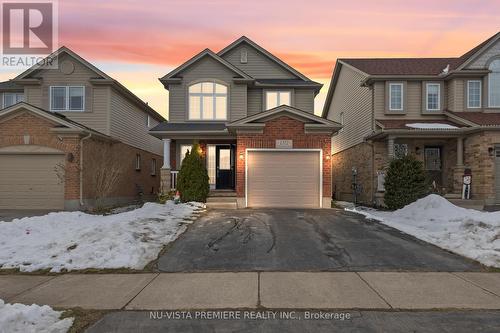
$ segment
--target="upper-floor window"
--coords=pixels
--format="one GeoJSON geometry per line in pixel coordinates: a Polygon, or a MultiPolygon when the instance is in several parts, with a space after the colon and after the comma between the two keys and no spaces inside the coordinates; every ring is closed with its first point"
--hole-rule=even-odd
{"type": "Polygon", "coordinates": [[[389,86],[389,110],[392,111],[403,111],[403,83],[390,83],[389,86]]]}
{"type": "Polygon", "coordinates": [[[227,109],[228,89],[225,85],[213,82],[199,82],[188,87],[189,95],[189,120],[227,120],[227,109]]]}
{"type": "Polygon", "coordinates": [[[266,106],[265,108],[266,110],[274,108],[281,105],[286,105],[290,106],[291,104],[291,92],[289,91],[266,91],[265,96],[266,106]]]}
{"type": "Polygon", "coordinates": [[[3,96],[3,108],[5,108],[15,104],[19,102],[24,101],[24,94],[22,93],[4,93],[3,96]]]}
{"type": "Polygon", "coordinates": [[[490,64],[489,68],[491,72],[489,74],[488,85],[489,103],[489,107],[500,107],[500,59],[496,59],[490,64]]]}
{"type": "Polygon", "coordinates": [[[50,86],[50,111],[84,111],[85,87],[81,86],[50,86]]]}
{"type": "Polygon", "coordinates": [[[427,83],[426,86],[426,110],[431,111],[439,111],[440,109],[440,84],[438,83],[427,83]]]}
{"type": "Polygon", "coordinates": [[[481,106],[481,81],[479,80],[471,80],[467,81],[467,104],[468,108],[480,108],[481,106]]]}

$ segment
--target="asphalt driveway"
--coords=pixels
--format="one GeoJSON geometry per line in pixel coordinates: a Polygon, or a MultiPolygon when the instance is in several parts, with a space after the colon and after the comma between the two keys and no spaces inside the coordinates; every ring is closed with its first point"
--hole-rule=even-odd
{"type": "Polygon", "coordinates": [[[479,271],[483,268],[477,263],[446,251],[379,223],[367,220],[360,215],[339,210],[270,209],[248,209],[244,210],[212,210],[198,220],[165,251],[158,261],[158,270],[166,272],[222,271],[395,271],[399,270],[416,271],[479,271]]]}

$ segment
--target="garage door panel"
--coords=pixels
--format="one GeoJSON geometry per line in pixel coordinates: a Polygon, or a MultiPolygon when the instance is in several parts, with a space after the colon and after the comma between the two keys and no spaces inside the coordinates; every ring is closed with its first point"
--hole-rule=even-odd
{"type": "Polygon", "coordinates": [[[0,209],[64,209],[64,185],[59,178],[56,171],[56,166],[64,163],[63,155],[36,155],[6,154],[0,156],[0,209]]]}
{"type": "Polygon", "coordinates": [[[248,156],[248,167],[247,184],[248,206],[253,207],[293,207],[316,208],[320,206],[320,200],[319,196],[320,186],[320,154],[316,151],[249,151],[248,156]]]}

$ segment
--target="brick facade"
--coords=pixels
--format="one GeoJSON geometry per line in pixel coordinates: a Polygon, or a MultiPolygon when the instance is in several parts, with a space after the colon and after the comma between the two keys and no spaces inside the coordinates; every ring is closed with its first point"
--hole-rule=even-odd
{"type": "MultiPolygon", "coordinates": [[[[80,197],[80,144],[81,136],[74,134],[58,134],[51,131],[54,127],[53,123],[43,118],[27,112],[22,112],[0,122],[0,148],[11,146],[28,144],[53,148],[64,152],[66,156],[64,169],[65,187],[65,202],[71,202],[71,208],[78,208],[78,201],[80,197]]],[[[113,155],[120,160],[118,164],[122,168],[119,182],[114,191],[108,195],[110,199],[121,198],[120,202],[129,201],[138,198],[136,184],[143,188],[145,197],[152,198],[159,189],[160,179],[160,169],[162,165],[162,157],[122,143],[114,143],[112,147],[113,155]],[[141,154],[142,166],[140,171],[135,171],[135,154],[141,154]],[[151,162],[152,158],[156,159],[156,176],[151,176],[151,162]]],[[[98,151],[104,143],[101,139],[91,138],[83,142],[84,151],[83,180],[83,199],[92,199],[91,179],[96,166],[85,164],[85,157],[98,151]]]]}
{"type": "Polygon", "coordinates": [[[267,121],[262,134],[258,133],[237,134],[236,169],[236,191],[238,197],[245,197],[245,160],[238,158],[241,154],[245,154],[246,148],[275,148],[277,139],[293,140],[293,148],[323,149],[323,197],[331,197],[331,161],[326,159],[325,156],[329,156],[331,152],[331,138],[330,134],[306,134],[304,128],[304,122],[284,116],[267,121]]]}

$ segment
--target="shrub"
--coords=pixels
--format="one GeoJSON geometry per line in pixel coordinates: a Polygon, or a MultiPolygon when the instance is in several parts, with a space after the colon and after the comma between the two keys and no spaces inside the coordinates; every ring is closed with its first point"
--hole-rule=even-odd
{"type": "Polygon", "coordinates": [[[412,202],[413,202],[429,194],[429,185],[422,162],[410,155],[399,159],[393,159],[390,164],[385,179],[385,193],[384,200],[385,204],[389,209],[393,210],[401,208],[412,202]]]}
{"type": "Polygon", "coordinates": [[[182,202],[194,201],[205,202],[209,192],[209,180],[208,173],[200,153],[200,148],[198,144],[194,144],[191,152],[188,151],[182,163],[182,166],[179,172],[178,177],[177,188],[180,193],[182,202]]]}

